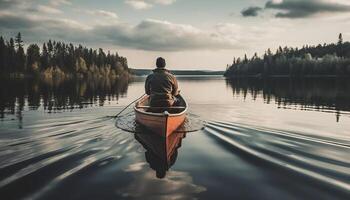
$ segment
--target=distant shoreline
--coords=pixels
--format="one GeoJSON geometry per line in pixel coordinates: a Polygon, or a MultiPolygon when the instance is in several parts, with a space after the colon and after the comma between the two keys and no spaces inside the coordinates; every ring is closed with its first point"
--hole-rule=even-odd
{"type": "Polygon", "coordinates": [[[234,76],[224,76],[229,79],[234,78],[253,78],[262,79],[279,78],[289,78],[294,79],[311,78],[349,78],[350,81],[350,76],[346,75],[309,75],[299,76],[281,75],[272,75],[268,76],[256,75],[238,75],[234,76]]]}
{"type": "MultiPolygon", "coordinates": [[[[174,75],[181,76],[214,76],[212,75],[219,76],[224,76],[225,71],[220,71],[202,70],[170,70],[174,75]]],[[[134,69],[130,68],[130,71],[131,75],[140,76],[145,76],[151,74],[153,69],[134,69]]]]}

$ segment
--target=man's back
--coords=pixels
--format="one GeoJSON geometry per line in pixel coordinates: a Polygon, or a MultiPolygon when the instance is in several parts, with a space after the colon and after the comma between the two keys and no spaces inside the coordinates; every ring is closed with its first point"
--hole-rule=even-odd
{"type": "Polygon", "coordinates": [[[160,107],[165,106],[171,106],[174,102],[174,98],[178,93],[178,84],[176,79],[174,75],[173,75],[167,70],[163,68],[162,69],[158,68],[152,71],[154,72],[146,78],[145,88],[146,94],[147,94],[151,96],[151,106],[156,106],[160,107]]]}

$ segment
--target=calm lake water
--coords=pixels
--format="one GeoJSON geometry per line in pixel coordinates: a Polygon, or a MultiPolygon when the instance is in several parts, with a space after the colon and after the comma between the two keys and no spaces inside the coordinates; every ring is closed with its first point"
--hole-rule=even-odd
{"type": "MultiPolygon", "coordinates": [[[[34,80],[0,81],[0,199],[9,199],[268,199],[350,199],[350,81],[329,79],[317,80],[291,80],[287,79],[261,80],[250,79],[240,80],[226,80],[221,77],[179,77],[181,92],[189,104],[189,129],[206,124],[203,130],[187,133],[177,133],[167,140],[142,132],[132,133],[117,128],[118,121],[112,117],[132,101],[144,93],[144,78],[137,78],[131,81],[123,80],[94,80],[44,81],[34,80]],[[162,159],[165,141],[171,144],[167,161],[162,159]]],[[[126,125],[133,126],[131,108],[124,112],[129,115],[121,119],[126,125]]]]}

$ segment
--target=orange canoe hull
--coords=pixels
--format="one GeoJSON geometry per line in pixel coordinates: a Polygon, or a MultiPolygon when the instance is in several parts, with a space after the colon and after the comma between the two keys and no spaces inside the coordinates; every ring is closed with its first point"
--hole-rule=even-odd
{"type": "MultiPolygon", "coordinates": [[[[184,104],[184,109],[179,109],[181,110],[177,113],[173,113],[175,112],[170,113],[166,111],[161,113],[157,113],[147,112],[147,110],[143,108],[141,109],[137,107],[147,105],[147,102],[149,97],[148,96],[138,101],[140,102],[136,103],[135,108],[136,121],[144,126],[151,131],[161,136],[166,137],[167,137],[177,130],[184,122],[186,117],[187,107],[187,105],[185,101],[184,104]]],[[[171,106],[169,109],[171,110],[171,106]]]]}
{"type": "Polygon", "coordinates": [[[175,131],[178,127],[182,125],[185,120],[186,116],[185,115],[177,116],[171,116],[167,115],[159,116],[153,116],[145,115],[141,113],[136,113],[136,121],[141,124],[145,126],[150,130],[155,133],[159,135],[167,137],[175,131]]]}

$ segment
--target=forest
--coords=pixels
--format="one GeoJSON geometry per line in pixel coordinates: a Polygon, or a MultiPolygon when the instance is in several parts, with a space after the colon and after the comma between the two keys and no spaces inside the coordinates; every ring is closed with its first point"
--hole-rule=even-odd
{"type": "Polygon", "coordinates": [[[43,43],[41,48],[36,44],[29,44],[25,51],[21,33],[18,33],[15,38],[10,38],[7,42],[2,35],[0,38],[0,74],[3,76],[15,77],[36,76],[42,76],[50,78],[55,77],[108,77],[117,77],[130,74],[126,58],[118,55],[118,53],[112,54],[110,52],[106,53],[100,47],[98,50],[84,47],[81,45],[76,46],[71,43],[67,44],[63,42],[50,41],[43,43]]]}
{"type": "Polygon", "coordinates": [[[301,48],[279,47],[274,54],[269,48],[262,57],[259,57],[256,52],[253,57],[249,59],[246,54],[243,58],[234,58],[232,65],[228,65],[225,74],[226,77],[319,77],[323,76],[334,77],[345,77],[350,76],[350,42],[344,42],[342,34],[339,34],[338,42],[336,43],[313,46],[306,45],[301,48]]]}

